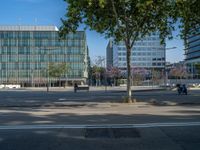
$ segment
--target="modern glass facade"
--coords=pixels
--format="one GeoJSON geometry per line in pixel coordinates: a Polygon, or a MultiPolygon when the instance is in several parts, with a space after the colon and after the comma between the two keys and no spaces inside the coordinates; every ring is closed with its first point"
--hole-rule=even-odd
{"type": "MultiPolygon", "coordinates": [[[[59,37],[57,28],[53,26],[0,26],[0,83],[8,84],[9,83],[14,84],[18,84],[29,85],[33,83],[38,85],[46,83],[47,79],[47,75],[49,63],[57,64],[66,63],[70,71],[63,74],[61,78],[62,82],[74,81],[78,81],[83,82],[87,80],[88,74],[88,52],[85,32],[80,31],[66,35],[66,39],[60,40],[59,37]]],[[[58,79],[48,78],[48,79],[55,83],[58,79]]]]}
{"type": "Polygon", "coordinates": [[[200,75],[198,69],[197,69],[200,64],[200,29],[199,27],[199,31],[196,32],[196,34],[190,34],[192,35],[188,37],[185,50],[185,56],[186,54],[185,60],[187,64],[188,68],[188,71],[192,74],[192,78],[200,78],[200,75]]]}
{"type": "Polygon", "coordinates": [[[185,50],[186,54],[186,60],[190,60],[200,58],[200,32],[192,36],[187,39],[187,45],[185,50]]]}
{"type": "MultiPolygon", "coordinates": [[[[131,63],[132,67],[147,68],[160,68],[158,69],[164,68],[165,64],[165,47],[164,43],[163,46],[160,42],[159,34],[157,33],[155,33],[150,36],[143,38],[142,40],[136,41],[132,49],[131,59],[131,63]]],[[[120,42],[117,44],[116,44],[112,41],[110,41],[108,45],[107,52],[107,66],[113,66],[118,67],[122,69],[126,69],[127,64],[126,63],[126,47],[124,43],[125,42],[120,42]]]]}

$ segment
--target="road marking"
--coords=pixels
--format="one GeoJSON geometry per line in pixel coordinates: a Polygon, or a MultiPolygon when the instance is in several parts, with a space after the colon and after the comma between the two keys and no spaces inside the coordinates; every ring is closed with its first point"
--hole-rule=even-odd
{"type": "Polygon", "coordinates": [[[155,123],[137,124],[111,124],[93,125],[16,125],[0,126],[0,130],[23,130],[40,129],[75,129],[92,128],[147,128],[164,127],[185,127],[196,126],[200,126],[200,122],[184,122],[180,123],[155,123]]]}

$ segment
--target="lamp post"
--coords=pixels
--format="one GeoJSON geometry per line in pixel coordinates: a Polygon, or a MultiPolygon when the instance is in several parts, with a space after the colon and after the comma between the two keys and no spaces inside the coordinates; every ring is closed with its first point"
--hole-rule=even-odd
{"type": "Polygon", "coordinates": [[[104,66],[105,70],[105,80],[104,78],[105,82],[104,85],[105,83],[105,93],[107,90],[107,75],[106,62],[106,58],[103,56],[97,56],[97,59],[96,64],[101,66],[103,68],[104,66]]]}
{"type": "Polygon", "coordinates": [[[49,92],[49,55],[48,57],[48,62],[47,75],[47,92],[49,92]]]}
{"type": "Polygon", "coordinates": [[[105,70],[105,92],[107,92],[107,70],[106,63],[106,59],[105,58],[103,59],[105,70]]]}
{"type": "Polygon", "coordinates": [[[33,69],[31,69],[31,87],[33,87],[33,69]]]}
{"type": "Polygon", "coordinates": [[[165,56],[164,69],[164,86],[166,86],[168,77],[167,77],[166,64],[166,50],[170,50],[178,48],[174,46],[174,47],[165,48],[165,50],[164,55],[165,53],[164,57],[165,56]]]}
{"type": "Polygon", "coordinates": [[[47,50],[47,62],[48,60],[47,65],[46,73],[47,81],[47,92],[49,92],[49,84],[50,80],[49,75],[49,66],[50,56],[50,52],[48,51],[53,50],[55,50],[61,48],[59,47],[47,47],[49,48],[42,47],[38,47],[39,50],[47,50]]]}

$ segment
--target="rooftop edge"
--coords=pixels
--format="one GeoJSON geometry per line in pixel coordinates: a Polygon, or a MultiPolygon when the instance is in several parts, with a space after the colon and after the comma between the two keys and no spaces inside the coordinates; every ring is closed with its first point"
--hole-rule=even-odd
{"type": "Polygon", "coordinates": [[[0,31],[59,31],[57,27],[55,26],[39,26],[35,25],[37,26],[29,25],[25,25],[27,26],[21,25],[0,25],[0,31]]]}

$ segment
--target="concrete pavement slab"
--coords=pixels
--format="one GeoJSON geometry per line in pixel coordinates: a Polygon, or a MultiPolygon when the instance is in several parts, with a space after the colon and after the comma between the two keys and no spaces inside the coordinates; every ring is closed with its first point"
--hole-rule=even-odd
{"type": "MultiPolygon", "coordinates": [[[[102,138],[93,137],[89,138],[85,136],[84,129],[59,129],[49,130],[50,129],[43,130],[25,130],[10,131],[8,130],[0,131],[0,149],[7,150],[28,150],[26,149],[33,150],[47,150],[45,149],[52,150],[67,150],[65,149],[74,150],[94,150],[92,149],[99,150],[132,150],[132,149],[137,150],[192,150],[188,148],[198,149],[198,145],[200,141],[196,142],[195,144],[190,142],[184,142],[185,136],[179,136],[179,127],[175,128],[178,130],[172,132],[171,128],[161,127],[163,128],[155,128],[133,129],[139,132],[140,136],[134,137],[135,136],[129,137],[117,138],[111,137],[113,138],[108,138],[100,137],[102,138]]],[[[193,132],[184,132],[193,130],[191,128],[183,127],[186,128],[182,132],[183,135],[186,134],[192,138],[199,140],[200,136],[195,137],[193,132]]],[[[195,130],[200,130],[200,128],[196,126],[195,130]]]]}

